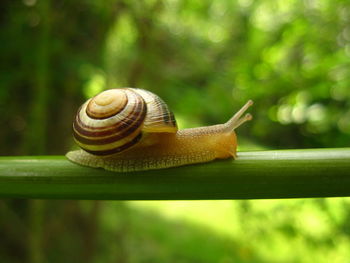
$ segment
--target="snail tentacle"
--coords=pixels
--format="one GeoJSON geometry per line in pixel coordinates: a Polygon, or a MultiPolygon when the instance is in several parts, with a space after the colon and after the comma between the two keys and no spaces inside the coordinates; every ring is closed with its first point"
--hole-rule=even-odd
{"type": "Polygon", "coordinates": [[[252,120],[252,115],[248,113],[243,116],[243,115],[247,110],[249,107],[253,105],[253,101],[252,100],[248,100],[244,106],[236,113],[235,113],[233,117],[224,124],[224,130],[228,131],[232,131],[244,123],[250,120],[252,120]]]}

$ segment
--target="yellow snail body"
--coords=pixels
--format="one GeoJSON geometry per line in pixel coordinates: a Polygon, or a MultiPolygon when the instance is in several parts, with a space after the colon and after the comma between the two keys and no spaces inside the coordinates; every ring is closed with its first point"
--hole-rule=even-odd
{"type": "Polygon", "coordinates": [[[249,114],[242,115],[253,103],[250,99],[227,123],[210,126],[178,130],[174,116],[165,103],[156,95],[146,90],[130,88],[122,89],[112,89],[101,92],[83,104],[78,111],[73,126],[74,139],[82,149],[68,152],[66,156],[70,161],[82,165],[96,168],[100,167],[110,171],[125,172],[167,168],[190,164],[208,162],[215,159],[236,158],[237,141],[234,129],[253,117],[249,114]]]}

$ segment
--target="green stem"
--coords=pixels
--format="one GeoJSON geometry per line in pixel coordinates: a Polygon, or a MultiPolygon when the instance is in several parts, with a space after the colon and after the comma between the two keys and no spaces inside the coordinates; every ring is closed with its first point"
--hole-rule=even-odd
{"type": "Polygon", "coordinates": [[[285,150],[277,151],[240,152],[238,159],[218,161],[208,163],[154,171],[126,173],[115,173],[93,168],[83,167],[71,163],[61,156],[27,157],[0,157],[0,197],[25,198],[85,199],[134,200],[216,199],[290,198],[350,196],[350,148],[342,148],[340,149],[285,150]]]}

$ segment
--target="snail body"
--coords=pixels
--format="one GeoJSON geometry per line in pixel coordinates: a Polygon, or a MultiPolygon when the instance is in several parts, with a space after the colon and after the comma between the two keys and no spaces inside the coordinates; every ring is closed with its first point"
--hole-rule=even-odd
{"type": "Polygon", "coordinates": [[[207,162],[217,159],[236,158],[237,139],[234,129],[252,118],[250,114],[243,115],[253,101],[248,101],[227,123],[210,126],[178,130],[174,115],[163,101],[156,95],[146,90],[129,88],[123,89],[113,89],[102,92],[86,102],[80,108],[73,124],[73,133],[75,141],[83,149],[69,152],[65,155],[71,161],[78,164],[91,167],[100,167],[110,171],[125,172],[167,168],[190,164],[207,162]]]}

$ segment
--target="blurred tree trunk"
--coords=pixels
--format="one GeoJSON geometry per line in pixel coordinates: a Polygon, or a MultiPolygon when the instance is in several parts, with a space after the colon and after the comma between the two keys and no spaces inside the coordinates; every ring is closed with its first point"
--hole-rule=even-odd
{"type": "Polygon", "coordinates": [[[38,263],[47,262],[45,259],[45,253],[43,249],[43,231],[45,231],[44,227],[44,211],[46,203],[45,200],[29,200],[28,213],[27,245],[28,257],[27,262],[32,263],[38,263]]]}
{"type": "Polygon", "coordinates": [[[36,55],[36,64],[33,76],[34,81],[32,89],[32,100],[30,106],[29,122],[24,141],[24,152],[31,154],[45,154],[47,151],[47,134],[48,136],[47,128],[52,120],[49,115],[48,105],[50,96],[49,92],[50,78],[51,72],[50,53],[51,42],[50,44],[51,34],[51,13],[50,0],[43,0],[38,2],[37,6],[38,14],[41,20],[39,26],[39,33],[36,45],[36,50],[34,51],[36,55]]]}
{"type": "MultiPolygon", "coordinates": [[[[26,1],[14,3],[7,1],[0,3],[0,26],[5,30],[0,33],[0,40],[3,44],[0,56],[1,69],[0,74],[0,110],[1,114],[0,125],[9,128],[0,130],[0,155],[64,154],[71,145],[71,123],[76,110],[84,98],[83,91],[86,76],[81,72],[84,67],[104,68],[103,56],[107,34],[123,7],[122,1],[113,1],[112,6],[83,1],[60,1],[41,0],[32,2],[26,1]]],[[[63,201],[59,203],[40,200],[16,200],[15,202],[5,201],[0,204],[1,230],[8,222],[12,222],[1,233],[1,244],[6,250],[0,252],[1,258],[18,259],[18,262],[27,262],[38,263],[45,262],[49,255],[45,248],[49,246],[43,240],[47,231],[51,232],[47,223],[50,219],[47,214],[52,205],[55,211],[60,206],[66,207],[72,203],[76,204],[76,212],[72,214],[70,219],[78,222],[77,238],[83,238],[84,248],[78,255],[80,259],[84,258],[84,262],[93,262],[98,225],[99,205],[95,201],[90,215],[83,213],[80,203],[73,201],[63,201]],[[15,213],[11,216],[10,211],[15,211],[21,214],[15,213]]],[[[64,213],[58,216],[65,222],[64,213]]],[[[57,233],[58,240],[61,233],[57,233]]]]}

